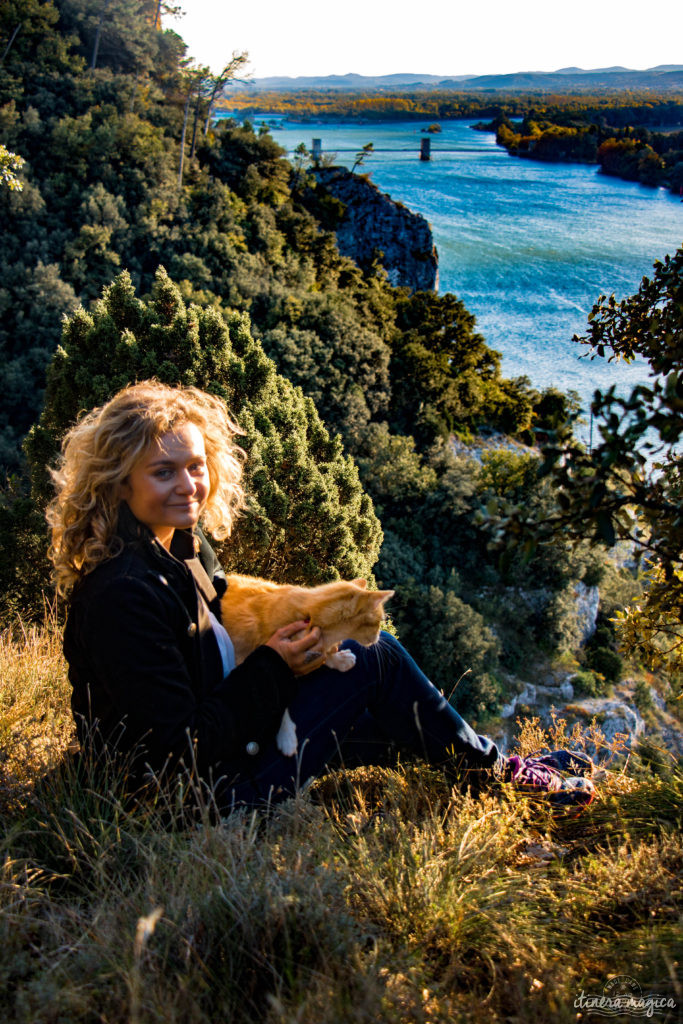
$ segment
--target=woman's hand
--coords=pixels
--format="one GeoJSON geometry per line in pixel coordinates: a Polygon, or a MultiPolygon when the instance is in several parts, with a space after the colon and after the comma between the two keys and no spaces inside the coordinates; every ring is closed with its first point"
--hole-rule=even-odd
{"type": "Polygon", "coordinates": [[[315,648],[322,636],[318,627],[313,628],[300,638],[295,640],[290,638],[308,627],[309,623],[305,621],[298,621],[280,628],[265,645],[274,649],[283,659],[294,674],[300,676],[310,673],[323,665],[326,659],[326,654],[315,648]]]}

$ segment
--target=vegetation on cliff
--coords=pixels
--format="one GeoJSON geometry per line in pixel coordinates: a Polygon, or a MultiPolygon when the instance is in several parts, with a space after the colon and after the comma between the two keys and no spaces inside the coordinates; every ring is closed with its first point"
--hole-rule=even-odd
{"type": "MultiPolygon", "coordinates": [[[[244,421],[255,454],[269,435],[281,452],[293,430],[302,471],[317,479],[319,458],[328,465],[322,510],[336,501],[329,488],[333,476],[344,492],[339,529],[321,526],[335,551],[283,561],[291,521],[309,522],[305,500],[287,500],[286,464],[252,462],[254,517],[246,520],[234,553],[242,568],[313,581],[338,573],[369,573],[375,561],[378,534],[368,498],[381,516],[385,538],[374,572],[399,593],[392,614],[401,634],[439,686],[450,693],[464,672],[453,699],[469,715],[481,716],[497,710],[510,675],[531,659],[578,648],[575,583],[610,577],[601,614],[608,618],[634,590],[628,571],[604,567],[602,556],[557,536],[529,558],[521,549],[501,562],[475,512],[493,502],[519,502],[550,516],[555,496],[545,482],[536,480],[534,457],[522,449],[491,451],[480,459],[454,453],[448,437],[495,429],[527,442],[552,437],[566,426],[572,403],[554,391],[540,396],[525,380],[504,380],[497,355],[477,332],[474,319],[455,296],[392,288],[378,263],[362,269],[338,254],[332,232],[342,208],[298,162],[292,167],[270,135],[228,122],[213,130],[206,116],[213,96],[207,72],[188,63],[179,36],[156,29],[153,4],[114,8],[102,24],[96,66],[92,66],[97,30],[94,6],[61,0],[39,4],[48,38],[39,55],[31,33],[9,47],[0,78],[0,120],[8,152],[21,154],[23,191],[0,190],[6,244],[2,256],[2,456],[7,468],[21,471],[18,442],[41,412],[46,367],[60,339],[60,316],[67,314],[62,348],[54,359],[47,405],[30,444],[37,507],[16,471],[0,502],[2,608],[6,614],[36,612],[47,580],[40,513],[45,494],[45,467],[68,420],[125,381],[154,371],[171,380],[197,379],[224,390],[244,421]],[[198,354],[197,339],[232,337],[235,331],[287,411],[278,414],[270,392],[249,402],[235,390],[240,364],[198,354]],[[364,494],[336,439],[321,441],[327,456],[316,451],[325,429],[340,436],[358,468],[364,494]],[[166,289],[171,321],[159,315],[158,288],[166,289]],[[285,380],[301,387],[325,425],[285,380]],[[173,335],[173,359],[163,350],[164,331],[173,335]],[[160,264],[170,276],[153,285],[160,264]],[[355,533],[350,509],[362,509],[355,533]],[[79,373],[64,370],[80,360],[79,373]]],[[[14,33],[13,9],[4,8],[0,25],[8,40],[14,33]]]]}
{"type": "Polygon", "coordinates": [[[572,95],[544,90],[544,97],[531,93],[508,93],[490,90],[478,95],[453,88],[443,89],[359,92],[346,92],[329,90],[265,91],[234,91],[222,104],[225,108],[252,117],[266,112],[284,114],[297,118],[369,120],[409,120],[430,121],[504,117],[520,119],[533,112],[559,123],[573,117],[622,127],[633,125],[674,125],[680,122],[683,92],[659,94],[651,90],[641,92],[618,90],[597,94],[572,95]]]}
{"type": "MultiPolygon", "coordinates": [[[[57,619],[38,627],[48,589],[42,510],[48,487],[46,468],[68,423],[129,380],[150,376],[208,387],[225,398],[245,430],[251,507],[222,557],[226,566],[304,582],[370,572],[397,591],[392,617],[410,650],[463,712],[483,720],[535,660],[578,653],[591,686],[600,689],[618,674],[611,618],[639,585],[631,566],[620,567],[565,530],[524,536],[501,557],[491,542],[490,519],[523,509],[536,526],[558,516],[558,476],[539,475],[539,457],[519,443],[473,451],[453,444],[496,429],[557,452],[570,443],[571,400],[554,390],[540,395],[524,380],[508,380],[458,298],[391,288],[377,263],[363,270],[338,254],[332,233],[340,206],[264,133],[230,123],[214,131],[207,122],[214,87],[206,70],[187,63],[182,39],[157,28],[158,4],[152,0],[15,0],[0,7],[0,207],[4,245],[0,255],[1,463],[13,472],[0,497],[0,601],[7,628],[0,636],[0,852],[1,1017],[19,1022],[192,1020],[331,1021],[574,1020],[581,992],[600,994],[609,975],[629,973],[647,990],[672,998],[680,866],[680,775],[655,750],[602,780],[599,799],[578,822],[556,820],[504,789],[474,798],[449,789],[441,775],[419,766],[333,774],[275,814],[215,821],[208,801],[199,830],[183,808],[184,786],[141,806],[127,800],[125,772],[111,765],[106,787],[67,753],[73,729],[57,619]],[[580,648],[576,582],[602,585],[601,625],[589,647],[580,648]],[[30,492],[18,443],[29,430],[30,492]]],[[[570,444],[564,490],[575,514],[567,523],[580,535],[587,515],[602,546],[642,512],[652,561],[651,633],[634,652],[642,658],[676,621],[680,564],[668,555],[680,541],[680,476],[673,446],[680,435],[680,255],[675,256],[625,305],[605,299],[594,314],[593,347],[644,355],[662,377],[624,407],[610,394],[596,408],[608,431],[592,465],[570,444]],[[628,457],[646,424],[670,447],[659,489],[628,457]],[[621,411],[634,412],[626,433],[619,428],[621,411]]],[[[527,722],[518,741],[521,753],[569,741],[561,723],[547,736],[527,722]]]]}
{"type": "Polygon", "coordinates": [[[614,90],[601,95],[549,94],[500,93],[480,95],[439,88],[417,91],[336,92],[328,90],[302,90],[294,92],[237,92],[224,102],[227,108],[255,117],[266,112],[284,114],[297,119],[362,120],[409,120],[424,121],[483,118],[478,127],[497,131],[497,141],[513,155],[539,160],[599,163],[604,173],[650,185],[663,185],[678,193],[683,185],[683,133],[679,130],[683,119],[683,97],[679,94],[614,90]]]}
{"type": "Polygon", "coordinates": [[[81,308],[65,322],[62,341],[51,363],[43,413],[26,440],[35,500],[43,508],[51,496],[51,482],[46,467],[55,463],[61,437],[76,420],[80,410],[102,404],[129,382],[154,377],[168,384],[200,387],[222,397],[244,431],[238,442],[248,455],[245,476],[250,505],[233,540],[220,552],[224,568],[272,579],[314,584],[336,578],[369,577],[379,551],[381,532],[369,498],[362,490],[355,465],[343,452],[339,436],[330,437],[310,400],[279,374],[250,334],[247,317],[233,312],[223,317],[213,308],[187,307],[163,270],[158,270],[148,303],[136,299],[127,272],[117,277],[90,314],[81,308]]]}
{"type": "MultiPolygon", "coordinates": [[[[197,85],[199,72],[187,63],[179,36],[155,28],[153,4],[139,3],[132,23],[120,4],[103,23],[95,68],[96,3],[40,3],[48,38],[37,60],[37,36],[15,37],[0,74],[0,126],[8,151],[22,155],[22,191],[0,190],[5,245],[0,256],[2,462],[14,474],[0,502],[2,608],[6,613],[39,611],[41,589],[47,585],[40,514],[22,483],[19,441],[42,412],[46,367],[54,359],[43,425],[30,440],[35,493],[43,502],[45,467],[68,420],[127,380],[154,372],[170,379],[213,381],[233,401],[235,375],[224,381],[215,356],[197,356],[197,341],[237,332],[290,410],[273,425],[279,449],[296,420],[304,463],[324,429],[274,370],[305,390],[330,433],[339,435],[360,468],[364,498],[334,439],[326,459],[348,477],[348,507],[363,507],[357,534],[345,520],[335,555],[302,567],[293,561],[288,572],[311,581],[340,572],[369,572],[376,555],[376,535],[367,495],[380,504],[388,526],[384,553],[375,570],[404,586],[393,616],[442,686],[450,691],[462,669],[472,664],[481,671],[457,695],[463,709],[480,714],[497,706],[501,691],[500,670],[512,669],[522,656],[511,627],[494,636],[495,608],[509,608],[512,579],[499,571],[484,534],[470,525],[472,511],[490,493],[490,473],[453,454],[446,441],[453,431],[468,435],[484,426],[530,439],[569,412],[565,400],[553,404],[522,380],[504,380],[498,358],[476,331],[474,319],[456,297],[391,288],[380,265],[362,269],[339,255],[332,232],[341,208],[301,166],[292,167],[270,135],[227,122],[214,130],[204,122],[209,98],[197,85]],[[160,265],[166,267],[170,322],[159,316],[156,336],[149,326],[159,308],[153,281],[160,265]],[[175,346],[164,353],[165,330],[175,346]]],[[[558,547],[519,576],[547,596],[522,616],[529,627],[527,646],[572,643],[570,596],[574,581],[587,571],[582,556],[572,562],[558,547]]],[[[284,467],[270,466],[261,484],[254,461],[255,502],[262,504],[261,541],[281,552],[288,529],[263,496],[273,473],[286,492],[284,467]]],[[[240,398],[236,414],[267,418],[255,428],[265,437],[271,399],[255,395],[253,410],[240,398]]],[[[276,564],[261,552],[241,567],[273,571],[276,564]]],[[[3,8],[0,27],[7,40],[14,34],[13,8],[3,8]]],[[[512,467],[508,475],[513,488],[525,475],[512,467]]],[[[255,520],[244,521],[245,538],[255,520]]]]}
{"type": "MultiPolygon", "coordinates": [[[[2,461],[14,474],[0,501],[2,607],[5,613],[37,611],[46,578],[40,510],[45,497],[45,464],[53,459],[59,434],[80,409],[104,398],[121,383],[154,372],[170,380],[198,380],[222,390],[244,420],[253,454],[253,500],[259,515],[246,521],[234,555],[244,568],[313,581],[340,573],[370,573],[376,558],[378,529],[369,504],[373,499],[386,534],[374,573],[399,593],[392,610],[397,627],[439,686],[449,692],[468,669],[453,698],[468,715],[496,711],[510,675],[531,658],[578,648],[575,583],[610,577],[601,614],[609,618],[634,588],[628,569],[605,568],[603,556],[558,535],[530,556],[520,548],[501,561],[476,513],[481,507],[520,503],[543,518],[553,516],[555,496],[547,481],[536,479],[534,455],[521,449],[491,451],[478,458],[456,453],[448,439],[482,430],[504,432],[528,443],[562,437],[571,412],[570,400],[554,391],[539,396],[525,379],[507,381],[467,310],[455,296],[392,288],[378,263],[362,269],[339,255],[332,235],[341,207],[298,162],[292,167],[268,133],[228,122],[212,129],[209,114],[217,83],[185,59],[182,39],[157,27],[155,3],[116,4],[101,22],[95,0],[23,1],[0,14],[6,53],[0,76],[0,126],[8,154],[20,154],[22,190],[0,189],[3,222],[2,285],[2,461]],[[310,522],[305,499],[288,501],[287,459],[258,461],[266,435],[281,454],[294,436],[300,468],[333,516],[322,528],[333,549],[283,562],[290,521],[310,522]],[[30,440],[35,505],[25,489],[18,443],[41,413],[46,366],[54,359],[44,418],[30,440]],[[271,383],[245,398],[241,362],[246,351],[258,379],[271,383]],[[301,387],[314,408],[282,379],[301,387]],[[356,462],[359,480],[336,435],[356,462]],[[339,504],[339,529],[329,527],[339,504]],[[55,352],[66,313],[62,348],[55,352]],[[154,284],[160,264],[169,272],[154,284]]],[[[564,112],[615,111],[611,101],[573,98],[564,112]]],[[[676,102],[649,106],[651,118],[670,116],[676,102]]]]}
{"type": "Polygon", "coordinates": [[[615,387],[595,392],[591,410],[599,429],[599,440],[589,451],[568,435],[552,438],[542,449],[542,459],[537,466],[538,478],[550,481],[557,503],[554,512],[542,516],[517,503],[495,516],[497,542],[516,550],[521,541],[531,546],[558,535],[584,539],[611,546],[625,540],[634,559],[644,561],[647,585],[640,601],[615,616],[623,647],[654,668],[668,668],[679,692],[683,678],[683,627],[681,617],[683,597],[683,515],[681,510],[682,468],[680,445],[683,427],[683,248],[655,263],[652,278],[644,278],[637,293],[618,302],[614,295],[600,297],[590,313],[587,337],[573,339],[589,347],[591,358],[646,359],[650,369],[650,383],[635,387],[628,396],[617,395],[615,387]]]}
{"type": "MultiPolygon", "coordinates": [[[[400,338],[396,304],[405,300],[377,274],[364,275],[337,252],[331,232],[340,207],[301,172],[294,172],[274,140],[245,126],[225,125],[204,135],[202,115],[188,120],[198,130],[184,133],[186,104],[195,97],[195,79],[186,66],[183,43],[174,33],[156,31],[142,8],[133,39],[116,35],[110,46],[101,41],[97,69],[89,70],[80,56],[92,43],[76,0],[62,0],[55,35],[60,43],[46,49],[39,73],[14,42],[0,74],[0,135],[9,150],[23,156],[23,191],[0,190],[4,245],[0,258],[0,352],[0,463],[12,471],[20,466],[19,442],[40,412],[46,365],[59,340],[62,315],[95,301],[117,273],[126,268],[138,293],[148,294],[158,265],[164,266],[186,300],[246,312],[269,353],[292,364],[307,362],[315,399],[330,396],[320,410],[328,423],[347,437],[357,424],[382,419],[390,402],[386,371],[394,338],[400,338]]],[[[463,428],[496,417],[485,404],[467,410],[463,428]]],[[[0,12],[0,37],[14,33],[10,8],[0,12]]],[[[57,8],[45,2],[43,8],[57,18],[57,8]]],[[[439,428],[444,434],[451,425],[444,420],[439,428]]]]}
{"type": "Polygon", "coordinates": [[[543,161],[560,161],[598,163],[603,173],[653,186],[666,186],[677,194],[683,187],[683,131],[654,132],[642,124],[638,127],[617,127],[609,123],[586,122],[584,115],[569,123],[564,119],[558,123],[552,115],[539,117],[537,111],[532,111],[516,126],[507,118],[498,118],[489,126],[496,129],[496,141],[512,155],[543,161]]]}

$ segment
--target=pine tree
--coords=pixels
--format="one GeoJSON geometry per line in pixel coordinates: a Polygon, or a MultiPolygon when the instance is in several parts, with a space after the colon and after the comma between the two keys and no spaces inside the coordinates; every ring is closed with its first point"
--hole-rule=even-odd
{"type": "Polygon", "coordinates": [[[65,320],[62,342],[50,364],[44,412],[26,441],[35,497],[43,505],[51,494],[47,467],[57,456],[60,438],[82,410],[101,404],[129,382],[155,377],[167,384],[195,385],[221,397],[246,434],[239,441],[247,453],[246,488],[251,501],[233,536],[220,553],[225,568],[291,582],[313,584],[341,577],[368,576],[377,557],[382,534],[370,500],[361,488],[355,463],[343,453],[340,439],[329,435],[310,400],[279,374],[250,333],[248,316],[232,313],[224,317],[214,308],[187,307],[163,268],[158,270],[149,302],[136,298],[128,272],[120,273],[90,313],[80,308],[65,320]]]}

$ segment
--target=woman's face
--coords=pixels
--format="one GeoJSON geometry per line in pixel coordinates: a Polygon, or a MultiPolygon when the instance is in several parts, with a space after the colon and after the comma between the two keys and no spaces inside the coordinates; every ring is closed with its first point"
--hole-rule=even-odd
{"type": "Polygon", "coordinates": [[[175,529],[195,527],[210,490],[204,438],[198,427],[192,423],[185,423],[164,434],[147,449],[122,485],[121,495],[137,518],[151,529],[162,544],[168,549],[175,529]]]}

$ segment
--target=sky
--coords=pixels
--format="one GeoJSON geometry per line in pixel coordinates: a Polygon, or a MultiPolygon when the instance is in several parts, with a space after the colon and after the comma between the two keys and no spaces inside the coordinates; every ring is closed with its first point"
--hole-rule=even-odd
{"type": "Polygon", "coordinates": [[[345,74],[382,75],[403,72],[440,75],[511,73],[517,71],[550,71],[569,66],[595,68],[619,65],[636,69],[683,62],[683,3],[679,0],[655,0],[647,5],[633,0],[519,0],[415,0],[340,0],[240,0],[236,3],[212,0],[180,0],[185,15],[164,21],[186,40],[190,55],[216,72],[226,65],[233,51],[248,51],[250,58],[248,70],[253,77],[345,74]]]}

